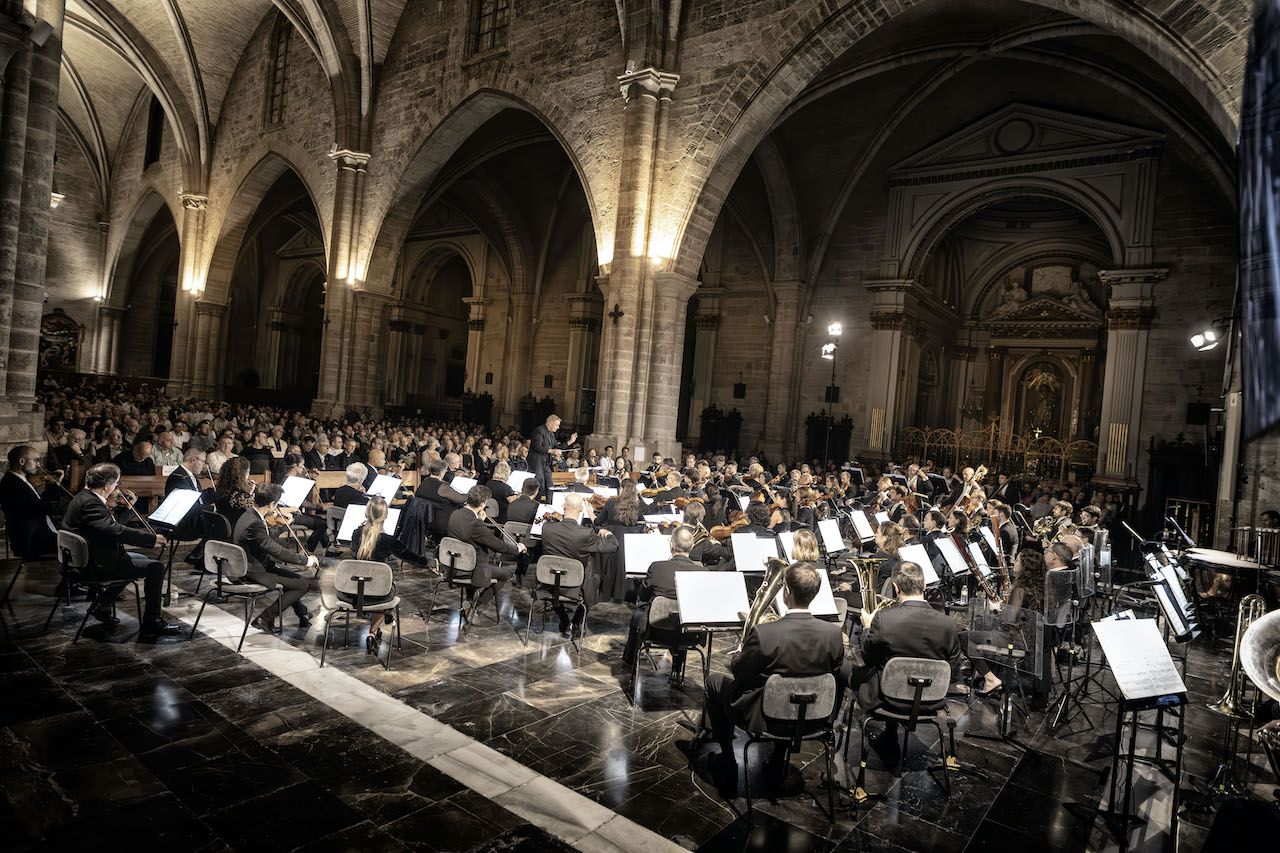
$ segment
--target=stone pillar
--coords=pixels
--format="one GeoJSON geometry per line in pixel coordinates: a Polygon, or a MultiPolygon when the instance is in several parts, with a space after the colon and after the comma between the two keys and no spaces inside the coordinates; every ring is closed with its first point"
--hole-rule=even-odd
{"type": "Polygon", "coordinates": [[[96,372],[107,375],[115,374],[118,362],[119,345],[119,331],[125,309],[103,305],[98,308],[98,330],[96,343],[95,364],[96,372]]]}
{"type": "Polygon", "coordinates": [[[292,380],[288,366],[296,362],[296,353],[290,358],[290,341],[296,337],[297,329],[296,313],[278,308],[270,308],[267,313],[268,332],[267,337],[267,351],[263,364],[264,368],[262,382],[263,388],[280,389],[290,384],[292,380]]]}
{"type": "Polygon", "coordinates": [[[340,415],[351,383],[353,338],[355,327],[353,299],[355,288],[360,285],[355,242],[358,236],[360,207],[359,193],[369,160],[369,154],[342,149],[329,153],[337,168],[327,279],[324,333],[321,350],[321,365],[319,387],[312,409],[320,415],[340,415]]]}
{"type": "Polygon", "coordinates": [[[413,325],[404,319],[396,318],[394,312],[400,306],[393,308],[393,316],[388,325],[388,339],[387,370],[385,386],[385,401],[388,406],[400,406],[404,404],[407,373],[406,352],[406,337],[413,325]]]}
{"type": "Polygon", "coordinates": [[[466,389],[478,395],[483,390],[482,359],[484,343],[484,332],[487,314],[487,307],[492,300],[481,297],[466,297],[462,301],[469,306],[467,351],[466,360],[466,389]]]}
{"type": "Polygon", "coordinates": [[[680,456],[680,447],[676,440],[676,429],[688,301],[699,286],[697,279],[672,272],[654,274],[654,309],[651,327],[652,347],[648,355],[648,384],[655,392],[647,396],[644,430],[645,446],[676,458],[680,456]]]}
{"type": "Polygon", "coordinates": [[[19,223],[21,217],[26,139],[26,125],[31,52],[30,46],[24,40],[9,61],[4,73],[5,81],[3,111],[0,115],[0,156],[0,398],[7,382],[9,334],[18,257],[19,223]]]}
{"type": "Polygon", "coordinates": [[[984,394],[984,406],[983,423],[978,426],[985,427],[993,418],[999,418],[1002,412],[1002,407],[1007,350],[1003,347],[991,347],[987,352],[987,361],[984,394]]]}
{"type": "Polygon", "coordinates": [[[175,311],[176,328],[173,340],[172,366],[168,389],[170,394],[187,396],[191,393],[194,362],[196,319],[195,302],[204,289],[203,272],[200,267],[199,254],[203,241],[208,202],[207,195],[187,192],[182,194],[183,216],[180,226],[180,248],[178,289],[175,311]]]}
{"type": "Polygon", "coordinates": [[[1096,372],[1097,350],[1090,347],[1082,352],[1080,362],[1080,372],[1081,378],[1077,408],[1078,414],[1078,420],[1073,440],[1093,440],[1091,424],[1093,417],[1093,393],[1096,380],[1096,372]]]}
{"type": "Polygon", "coordinates": [[[901,395],[905,378],[903,374],[910,329],[915,323],[906,313],[907,295],[913,284],[911,280],[868,280],[864,285],[872,295],[870,351],[871,372],[867,388],[867,414],[864,455],[888,457],[898,425],[897,419],[902,405],[901,395]]]}
{"type": "Polygon", "coordinates": [[[196,301],[195,306],[196,321],[195,328],[194,365],[192,377],[192,394],[201,398],[216,399],[222,384],[219,371],[223,321],[226,314],[226,306],[212,302],[196,301]]]}
{"type": "Polygon", "coordinates": [[[697,308],[695,316],[696,331],[691,396],[685,433],[688,442],[692,444],[695,440],[700,444],[701,413],[712,404],[712,390],[714,382],[714,363],[718,340],[718,332],[721,319],[721,298],[725,292],[723,288],[702,286],[697,291],[697,308]]]}
{"type": "Polygon", "coordinates": [[[1109,287],[1111,294],[1107,316],[1107,348],[1096,474],[1105,481],[1136,483],[1139,464],[1141,420],[1149,328],[1154,312],[1154,286],[1166,276],[1167,268],[1098,271],[1102,285],[1109,287]]]}
{"type": "Polygon", "coordinates": [[[796,346],[799,318],[799,304],[806,286],[804,281],[774,282],[775,309],[771,328],[770,355],[765,414],[761,438],[763,452],[771,461],[782,459],[794,445],[795,428],[790,422],[790,403],[795,385],[796,346]]]}
{"type": "Polygon", "coordinates": [[[591,374],[589,363],[596,338],[599,334],[602,298],[594,294],[579,293],[563,297],[569,306],[569,336],[564,421],[575,426],[582,426],[582,392],[594,378],[591,374]]]}
{"type": "MultiPolygon", "coordinates": [[[[652,274],[655,263],[662,263],[650,241],[655,164],[660,152],[659,101],[668,104],[678,76],[647,68],[618,77],[625,104],[614,248],[607,285],[602,285],[606,318],[602,343],[595,444],[622,446],[645,434],[650,363],[655,312],[652,274]]],[[[668,443],[674,444],[674,417],[668,443]]]]}
{"type": "Polygon", "coordinates": [[[511,295],[510,308],[507,319],[511,346],[507,348],[502,388],[501,409],[496,413],[496,422],[501,423],[516,423],[519,401],[528,389],[532,338],[530,332],[534,319],[531,314],[532,296],[529,292],[516,292],[511,295]]]}
{"type": "Polygon", "coordinates": [[[381,341],[381,331],[384,325],[384,308],[389,298],[384,294],[367,291],[356,291],[353,295],[353,313],[352,336],[350,347],[351,359],[347,372],[351,383],[346,388],[345,401],[357,406],[379,406],[381,402],[381,391],[385,369],[379,357],[381,341]]]}

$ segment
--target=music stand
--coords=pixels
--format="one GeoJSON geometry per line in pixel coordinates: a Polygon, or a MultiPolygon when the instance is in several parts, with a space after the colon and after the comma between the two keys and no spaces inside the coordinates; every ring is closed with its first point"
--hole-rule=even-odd
{"type": "Polygon", "coordinates": [[[1049,570],[1045,576],[1045,625],[1060,630],[1069,629],[1067,677],[1063,680],[1061,692],[1054,702],[1055,708],[1049,716],[1048,731],[1054,732],[1073,717],[1071,705],[1075,697],[1075,711],[1093,727],[1094,723],[1081,702],[1073,695],[1074,683],[1074,668],[1078,652],[1080,616],[1084,609],[1080,592],[1080,572],[1069,569],[1049,570]]]}
{"type": "MultiPolygon", "coordinates": [[[[151,521],[168,528],[170,537],[176,540],[183,530],[180,526],[195,504],[203,500],[203,492],[189,489],[176,489],[167,496],[156,510],[148,516],[151,521]]],[[[170,543],[168,562],[166,568],[166,590],[164,596],[164,605],[168,606],[173,600],[172,569],[177,542],[170,543]]]]}
{"type": "MultiPolygon", "coordinates": [[[[709,663],[714,632],[741,630],[744,623],[742,615],[750,611],[744,574],[737,572],[710,571],[681,571],[675,573],[676,597],[682,631],[688,633],[704,632],[706,652],[702,655],[704,684],[709,668],[709,663]]],[[[699,724],[695,727],[687,718],[678,722],[682,725],[694,731],[696,739],[708,729],[704,701],[699,724]]]]}
{"type": "Polygon", "coordinates": [[[997,611],[992,611],[985,597],[971,599],[969,606],[968,656],[972,659],[980,659],[1001,670],[1004,687],[1001,693],[998,734],[986,734],[967,730],[964,736],[982,740],[1004,741],[1025,749],[1031,748],[1016,738],[1017,730],[1011,727],[1015,691],[1021,701],[1024,720],[1030,719],[1021,682],[1024,674],[1038,680],[1043,674],[1044,615],[1040,611],[1006,606],[997,611]]]}

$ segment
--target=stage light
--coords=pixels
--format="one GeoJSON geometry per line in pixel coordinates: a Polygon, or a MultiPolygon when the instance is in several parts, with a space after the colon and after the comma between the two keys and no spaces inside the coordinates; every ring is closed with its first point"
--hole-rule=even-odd
{"type": "Polygon", "coordinates": [[[840,322],[835,322],[828,325],[828,334],[832,336],[840,336],[842,333],[842,326],[840,322]]]}
{"type": "Polygon", "coordinates": [[[1198,351],[1203,352],[1212,350],[1218,346],[1221,342],[1221,335],[1217,329],[1210,327],[1198,333],[1194,334],[1190,337],[1190,342],[1198,351]]]}
{"type": "Polygon", "coordinates": [[[838,346],[835,342],[828,342],[822,346],[822,353],[821,357],[824,359],[833,360],[838,346]]]}

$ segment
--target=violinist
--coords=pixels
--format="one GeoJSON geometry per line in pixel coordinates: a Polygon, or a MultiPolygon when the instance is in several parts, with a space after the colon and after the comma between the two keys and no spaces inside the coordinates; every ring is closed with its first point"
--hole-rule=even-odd
{"type": "Polygon", "coordinates": [[[655,496],[655,501],[660,504],[666,504],[675,502],[679,498],[687,498],[688,494],[685,489],[681,487],[681,474],[677,472],[673,471],[667,474],[665,481],[665,488],[660,489],[655,496]]]}
{"type": "Polygon", "coordinates": [[[497,516],[494,520],[500,525],[505,524],[508,519],[509,504],[517,498],[514,490],[508,485],[507,480],[511,474],[510,465],[504,461],[499,461],[493,466],[492,477],[484,484],[499,507],[497,516]]]}
{"type": "Polygon", "coordinates": [[[89,468],[85,478],[85,488],[73,498],[63,519],[62,528],[85,538],[89,549],[89,576],[104,587],[91,606],[90,615],[104,624],[113,625],[119,622],[113,611],[113,603],[127,584],[136,578],[144,578],[145,605],[140,636],[150,639],[179,632],[180,626],[167,620],[161,611],[162,589],[166,565],[142,555],[125,552],[125,544],[144,548],[163,547],[168,543],[163,536],[124,526],[113,517],[108,501],[127,501],[129,493],[119,493],[117,488],[121,475],[119,467],[111,463],[101,463],[89,468]]]}
{"type": "Polygon", "coordinates": [[[630,475],[634,470],[634,462],[632,458],[632,449],[625,445],[622,449],[621,454],[614,459],[614,467],[620,476],[630,475]]]}
{"type": "Polygon", "coordinates": [[[717,566],[728,560],[730,556],[729,550],[723,545],[713,539],[704,523],[706,515],[706,507],[702,501],[690,501],[684,509],[683,524],[693,530],[693,544],[690,553],[690,558],[707,566],[717,566]]]}
{"type": "Polygon", "coordinates": [[[583,494],[594,494],[593,490],[586,484],[590,478],[590,470],[586,467],[579,467],[574,472],[574,482],[566,487],[565,491],[583,494]]]}
{"type": "Polygon", "coordinates": [[[50,517],[61,493],[56,484],[62,481],[65,472],[54,473],[55,480],[46,484],[42,494],[31,480],[40,468],[40,452],[33,447],[22,445],[12,448],[8,453],[9,469],[0,480],[0,508],[4,511],[10,541],[18,556],[33,558],[56,553],[56,530],[50,517]]]}
{"type": "Polygon", "coordinates": [[[535,478],[529,478],[523,482],[520,495],[512,500],[507,510],[507,520],[511,522],[531,524],[535,518],[539,505],[537,498],[541,487],[539,481],[535,478]]]}
{"type": "Polygon", "coordinates": [[[368,472],[368,467],[364,463],[354,462],[346,466],[345,473],[347,482],[336,491],[333,501],[334,506],[344,508],[354,505],[366,504],[369,499],[365,484],[368,472]]]}
{"type": "Polygon", "coordinates": [[[747,505],[746,514],[749,523],[735,532],[761,537],[776,538],[776,533],[771,526],[772,521],[770,508],[760,501],[752,501],[747,505]]]}
{"type": "Polygon", "coordinates": [[[906,488],[909,495],[918,495],[923,498],[928,498],[932,491],[931,487],[926,476],[921,471],[918,465],[914,463],[908,466],[907,473],[906,488]]]}
{"type": "MultiPolygon", "coordinates": [[[[310,531],[306,546],[307,553],[312,553],[319,547],[324,547],[328,556],[338,556],[341,552],[333,548],[326,519],[319,515],[306,512],[305,510],[323,511],[322,507],[307,498],[302,501],[299,507],[279,508],[279,512],[286,518],[288,524],[304,527],[310,531]]],[[[280,479],[281,484],[290,476],[314,480],[315,476],[300,463],[296,462],[282,469],[280,479]]]]}
{"type": "Polygon", "coordinates": [[[300,628],[307,628],[311,617],[300,600],[310,587],[310,581],[282,564],[302,566],[318,569],[318,559],[311,555],[296,554],[269,534],[265,518],[277,511],[276,503],[283,492],[278,484],[267,483],[253,494],[253,509],[242,512],[233,530],[233,542],[246,552],[248,571],[246,576],[250,581],[271,588],[280,587],[280,596],[251,622],[252,626],[265,632],[272,632],[274,622],[286,606],[290,607],[298,618],[300,628]]]}
{"type": "Polygon", "coordinates": [[[906,489],[900,486],[892,486],[887,490],[888,502],[888,513],[892,522],[899,523],[909,513],[905,505],[906,489]]]}
{"type": "Polygon", "coordinates": [[[816,507],[820,500],[817,492],[809,486],[802,486],[796,492],[796,507],[794,515],[796,521],[803,527],[809,529],[816,529],[817,519],[816,507]]]}
{"type": "Polygon", "coordinates": [[[215,504],[218,512],[224,516],[233,526],[243,511],[252,508],[255,484],[248,479],[249,463],[244,457],[235,456],[225,462],[219,475],[215,489],[215,504]]]}

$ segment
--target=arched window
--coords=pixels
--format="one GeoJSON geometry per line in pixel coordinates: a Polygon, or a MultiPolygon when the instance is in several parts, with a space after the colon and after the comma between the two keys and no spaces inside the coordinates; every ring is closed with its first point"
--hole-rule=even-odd
{"type": "Polygon", "coordinates": [[[150,102],[148,117],[144,162],[144,170],[152,164],[160,160],[164,123],[164,112],[157,98],[153,95],[150,102]]]}
{"type": "Polygon", "coordinates": [[[283,123],[286,103],[286,83],[288,59],[293,29],[289,21],[282,14],[278,14],[269,47],[267,77],[269,83],[264,114],[264,124],[269,127],[277,126],[283,123]]]}

